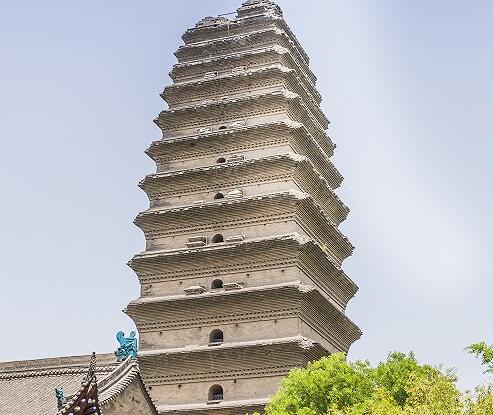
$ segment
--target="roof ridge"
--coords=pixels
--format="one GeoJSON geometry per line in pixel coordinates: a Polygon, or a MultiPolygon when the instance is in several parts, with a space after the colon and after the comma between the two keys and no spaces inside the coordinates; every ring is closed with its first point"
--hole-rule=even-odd
{"type": "MultiPolygon", "coordinates": [[[[51,370],[72,368],[76,368],[80,367],[87,368],[87,364],[89,363],[91,355],[76,355],[74,356],[64,356],[47,358],[31,359],[1,362],[0,363],[0,375],[3,373],[8,373],[25,372],[43,370],[51,370]]],[[[103,358],[103,362],[109,365],[111,364],[114,357],[113,353],[106,353],[99,355],[103,358]]]]}

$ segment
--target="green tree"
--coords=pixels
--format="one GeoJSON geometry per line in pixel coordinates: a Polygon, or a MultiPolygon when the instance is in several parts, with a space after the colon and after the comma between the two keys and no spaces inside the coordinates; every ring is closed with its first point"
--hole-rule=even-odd
{"type": "Polygon", "coordinates": [[[408,355],[401,353],[391,353],[388,357],[387,361],[379,364],[374,370],[374,374],[377,384],[389,393],[390,393],[396,403],[400,406],[405,406],[411,384],[416,381],[416,379],[424,377],[435,370],[430,366],[421,366],[417,361],[412,353],[408,355]]]}
{"type": "Polygon", "coordinates": [[[456,385],[456,376],[449,372],[444,373],[434,368],[430,370],[428,366],[424,375],[417,373],[410,374],[411,381],[406,385],[407,398],[403,407],[403,413],[407,415],[459,415],[463,414],[463,402],[461,394],[456,385]]]}
{"type": "Polygon", "coordinates": [[[493,346],[488,345],[484,342],[483,342],[473,344],[466,348],[469,353],[473,354],[477,357],[481,357],[482,364],[486,367],[486,372],[493,373],[493,346]]]}
{"type": "MultiPolygon", "coordinates": [[[[493,385],[478,386],[475,390],[474,394],[470,393],[467,393],[466,398],[466,415],[489,415],[493,414],[493,385]]],[[[482,342],[473,344],[466,348],[466,351],[476,356],[481,358],[482,365],[486,366],[485,373],[493,373],[493,346],[488,345],[484,342],[482,342]]]]}
{"type": "Polygon", "coordinates": [[[352,406],[365,400],[374,387],[371,377],[371,369],[368,363],[364,362],[348,363],[343,354],[338,353],[309,364],[308,368],[293,370],[283,382],[280,389],[270,402],[267,408],[267,414],[273,415],[282,414],[310,415],[327,414],[329,410],[337,410],[352,406]]]}
{"type": "MultiPolygon", "coordinates": [[[[266,415],[493,415],[493,385],[478,386],[472,393],[461,394],[456,385],[457,379],[453,372],[419,363],[413,354],[390,353],[386,361],[374,367],[365,361],[348,362],[343,354],[335,354],[312,363],[305,369],[292,370],[283,382],[279,390],[266,407],[266,415]]],[[[480,357],[488,372],[493,373],[493,347],[483,343],[477,343],[467,348],[468,352],[480,357]]]]}
{"type": "Polygon", "coordinates": [[[477,387],[474,394],[468,393],[466,397],[466,401],[465,406],[466,406],[465,415],[489,415],[493,414],[493,388],[492,384],[487,386],[483,386],[477,387]]]}
{"type": "Polygon", "coordinates": [[[419,364],[413,354],[391,353],[386,361],[373,368],[367,361],[348,362],[343,354],[335,354],[310,364],[307,368],[292,371],[282,383],[279,391],[271,400],[266,409],[266,415],[459,415],[463,413],[460,393],[456,387],[456,380],[452,373],[442,371],[431,366],[419,364]]]}

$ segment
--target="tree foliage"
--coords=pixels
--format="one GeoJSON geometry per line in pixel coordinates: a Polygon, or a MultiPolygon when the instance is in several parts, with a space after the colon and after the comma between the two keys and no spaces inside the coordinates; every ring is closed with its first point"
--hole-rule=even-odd
{"type": "Polygon", "coordinates": [[[493,373],[493,346],[490,346],[483,342],[473,344],[466,348],[469,353],[473,354],[477,357],[480,357],[483,365],[486,366],[486,372],[493,373]]]}
{"type": "Polygon", "coordinates": [[[282,383],[279,390],[266,407],[266,415],[482,415],[493,415],[493,387],[478,387],[474,393],[462,394],[456,386],[456,377],[453,372],[419,363],[413,354],[391,353],[385,361],[374,367],[365,361],[348,362],[343,354],[334,354],[312,363],[306,368],[291,371],[282,383]]]}
{"type": "Polygon", "coordinates": [[[489,415],[493,414],[493,388],[492,384],[487,386],[483,386],[477,387],[474,394],[468,393],[466,394],[465,409],[465,415],[489,415]]]}

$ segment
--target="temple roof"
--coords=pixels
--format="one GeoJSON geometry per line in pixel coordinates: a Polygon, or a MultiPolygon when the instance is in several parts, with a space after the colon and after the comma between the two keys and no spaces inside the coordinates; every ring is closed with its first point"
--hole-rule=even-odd
{"type": "MultiPolygon", "coordinates": [[[[90,356],[75,356],[0,363],[0,401],[2,405],[2,413],[10,415],[30,414],[34,415],[57,414],[57,400],[55,396],[55,388],[63,388],[67,395],[72,395],[79,390],[82,378],[86,374],[90,360],[90,356]]],[[[108,375],[119,365],[113,354],[98,356],[98,364],[95,375],[102,378],[108,375]]]]}
{"type": "Polygon", "coordinates": [[[92,356],[82,356],[64,357],[0,363],[0,401],[2,405],[2,412],[7,415],[37,415],[56,414],[58,409],[55,388],[63,388],[67,399],[66,405],[60,409],[59,414],[64,414],[81,399],[89,398],[93,399],[96,385],[99,405],[104,411],[105,415],[113,415],[112,406],[128,388],[132,387],[132,393],[140,396],[147,409],[143,414],[157,414],[141,380],[139,367],[136,359],[128,359],[122,362],[116,362],[114,354],[97,355],[96,366],[88,371],[92,356]]]}

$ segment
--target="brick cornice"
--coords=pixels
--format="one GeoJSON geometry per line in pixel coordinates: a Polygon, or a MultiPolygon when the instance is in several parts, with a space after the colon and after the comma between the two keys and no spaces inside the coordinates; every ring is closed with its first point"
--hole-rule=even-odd
{"type": "Polygon", "coordinates": [[[200,381],[207,381],[264,376],[282,376],[287,374],[292,368],[305,366],[309,361],[319,358],[327,354],[324,348],[318,344],[302,337],[240,343],[215,347],[202,347],[167,350],[142,351],[139,355],[139,363],[147,386],[200,381]],[[162,371],[161,367],[166,367],[166,371],[162,371]],[[243,359],[237,359],[240,354],[243,359]]]}

